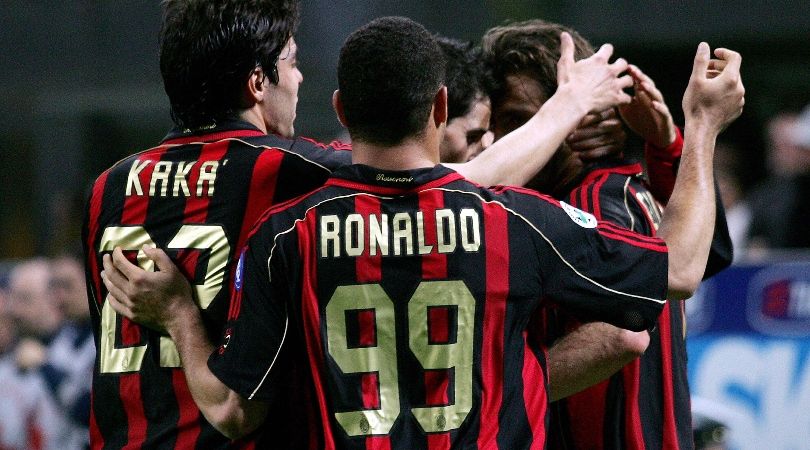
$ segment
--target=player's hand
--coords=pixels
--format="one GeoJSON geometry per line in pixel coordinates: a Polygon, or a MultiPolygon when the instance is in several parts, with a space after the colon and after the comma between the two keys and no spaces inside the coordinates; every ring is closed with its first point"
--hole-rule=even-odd
{"type": "Polygon", "coordinates": [[[743,86],[740,74],[741,57],[739,53],[723,48],[717,48],[714,52],[717,59],[710,59],[710,47],[703,41],[698,47],[695,58],[691,77],[682,102],[686,123],[693,122],[696,126],[709,127],[710,132],[719,133],[743,112],[745,90],[743,86]]]}
{"type": "Polygon", "coordinates": [[[190,308],[197,309],[193,301],[189,283],[164,251],[160,249],[144,246],[143,250],[147,257],[155,263],[159,271],[154,272],[144,270],[128,261],[119,247],[114,250],[111,256],[105,253],[103,261],[102,279],[109,292],[107,300],[116,312],[136,322],[164,333],[183,317],[182,313],[190,308]]]}
{"type": "Polygon", "coordinates": [[[557,66],[557,72],[558,92],[564,92],[570,95],[573,102],[581,103],[585,111],[590,113],[602,111],[606,109],[631,102],[631,97],[622,90],[633,85],[632,77],[621,74],[627,70],[628,63],[620,57],[613,63],[607,63],[613,52],[612,44],[604,44],[595,54],[585,59],[574,61],[574,44],[570,35],[564,31],[561,35],[561,56],[557,66]]]}
{"type": "Polygon", "coordinates": [[[636,66],[631,64],[627,69],[633,79],[635,92],[630,103],[619,107],[620,114],[630,129],[640,136],[647,142],[659,148],[665,148],[674,142],[677,137],[677,131],[671,114],[665,102],[662,94],[655,85],[652,79],[645,74],[636,66]]]}
{"type": "Polygon", "coordinates": [[[623,126],[614,109],[610,108],[599,113],[589,114],[584,118],[575,131],[570,134],[566,141],[568,145],[579,157],[584,163],[610,157],[621,157],[625,145],[626,135],[623,126]]]}

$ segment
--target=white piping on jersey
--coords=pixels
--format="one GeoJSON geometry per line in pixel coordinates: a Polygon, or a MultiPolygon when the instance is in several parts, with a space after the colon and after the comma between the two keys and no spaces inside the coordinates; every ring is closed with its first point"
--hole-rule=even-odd
{"type": "MultiPolygon", "coordinates": [[[[289,228],[277,234],[273,238],[273,242],[267,262],[267,267],[268,281],[272,282],[270,266],[274,251],[277,246],[277,242],[279,237],[288,233],[295,229],[298,223],[304,221],[310,210],[316,208],[325,203],[335,200],[352,197],[360,195],[371,195],[359,192],[352,194],[330,198],[322,201],[306,209],[302,218],[297,218],[289,228]]],[[[286,338],[289,321],[289,316],[285,302],[285,330],[277,351],[270,365],[262,378],[254,390],[247,399],[251,400],[262,386],[274,365],[276,360],[282,349],[286,338]]],[[[393,197],[378,197],[389,199],[393,197]]]]}
{"type": "Polygon", "coordinates": [[[625,207],[628,217],[630,217],[630,225],[629,229],[634,231],[635,219],[634,214],[630,210],[628,202],[629,188],[629,184],[631,179],[628,177],[625,182],[623,188],[624,194],[623,198],[625,207]]]}
{"type": "MultiPolygon", "coordinates": [[[[236,142],[240,142],[250,147],[257,149],[275,149],[298,157],[303,160],[321,168],[331,174],[332,170],[320,164],[305,157],[301,154],[295,152],[290,149],[286,149],[281,147],[266,145],[258,145],[248,142],[247,142],[240,138],[227,138],[214,141],[187,142],[183,143],[169,144],[159,145],[143,151],[137,154],[144,153],[163,147],[172,148],[187,145],[203,145],[210,144],[214,142],[232,141],[236,142]]],[[[127,156],[112,166],[114,166],[133,156],[127,156]]],[[[296,141],[290,141],[294,144],[296,141]]]]}
{"type": "MultiPolygon", "coordinates": [[[[333,171],[324,166],[303,156],[302,154],[294,152],[290,149],[286,149],[281,147],[276,147],[265,145],[257,145],[250,143],[238,138],[230,138],[225,140],[227,140],[240,142],[248,146],[259,149],[259,148],[270,149],[276,149],[281,151],[298,157],[303,160],[319,167],[325,170],[331,174],[333,171]]],[[[295,143],[297,141],[292,141],[291,148],[295,143]]]]}
{"type": "Polygon", "coordinates": [[[507,211],[511,213],[524,221],[542,237],[549,245],[562,262],[567,266],[575,273],[582,278],[596,286],[612,293],[634,298],[651,301],[661,304],[665,304],[668,300],[662,300],[624,292],[613,289],[603,285],[579,272],[575,267],[566,260],[553,244],[550,239],[546,237],[544,233],[534,226],[527,218],[515,211],[507,207],[499,201],[487,201],[477,193],[465,191],[442,188],[432,188],[431,190],[439,190],[449,192],[454,192],[466,194],[474,196],[478,198],[485,203],[498,205],[507,211]]]}
{"type": "MultiPolygon", "coordinates": [[[[497,205],[526,222],[534,230],[546,241],[560,260],[576,274],[592,284],[611,293],[654,302],[660,304],[664,304],[668,301],[619,291],[605,286],[581,273],[571,264],[562,255],[547,236],[530,222],[527,218],[498,201],[488,201],[476,193],[467,191],[443,188],[431,188],[418,192],[439,191],[460,193],[476,197],[484,203],[497,205]]],[[[268,280],[271,280],[270,263],[277,244],[278,238],[294,230],[298,223],[304,221],[310,210],[332,201],[359,196],[367,196],[382,199],[394,199],[390,196],[382,196],[365,192],[357,192],[350,194],[328,198],[313,205],[306,209],[302,218],[297,218],[289,228],[276,234],[273,238],[273,242],[267,262],[268,280]]],[[[264,376],[248,399],[252,398],[261,386],[272,368],[279,353],[284,343],[286,336],[289,319],[285,303],[285,333],[276,355],[264,376]]]]}
{"type": "Polygon", "coordinates": [[[273,367],[280,353],[286,338],[289,322],[289,316],[286,310],[286,303],[285,306],[285,327],[281,342],[276,353],[267,370],[262,378],[259,383],[253,391],[247,399],[251,401],[266,379],[273,367]]]}
{"type": "Polygon", "coordinates": [[[361,192],[357,192],[351,194],[329,198],[321,201],[305,210],[302,218],[297,218],[289,228],[277,234],[273,238],[273,242],[267,262],[268,280],[271,280],[270,275],[270,263],[275,249],[277,245],[277,241],[279,237],[290,232],[290,231],[294,230],[298,223],[304,221],[309,211],[331,201],[363,195],[366,195],[383,199],[391,199],[395,197],[387,197],[361,192]]]}

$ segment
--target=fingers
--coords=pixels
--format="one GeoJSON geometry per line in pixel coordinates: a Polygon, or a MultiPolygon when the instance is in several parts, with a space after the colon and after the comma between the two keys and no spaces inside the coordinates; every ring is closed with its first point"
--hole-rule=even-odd
{"type": "Polygon", "coordinates": [[[579,152],[590,152],[596,149],[605,148],[614,145],[614,139],[611,135],[605,134],[601,134],[588,139],[581,139],[575,142],[568,143],[572,150],[579,152]]]}
{"type": "Polygon", "coordinates": [[[709,45],[705,42],[701,42],[698,47],[696,53],[694,60],[692,73],[693,77],[698,77],[703,76],[707,69],[709,64],[710,54],[710,50],[709,45]]]}
{"type": "Polygon", "coordinates": [[[735,73],[739,72],[742,58],[740,54],[734,51],[724,48],[716,48],[714,54],[721,60],[727,62],[726,68],[735,73]]]}
{"type": "Polygon", "coordinates": [[[624,146],[618,146],[615,144],[607,144],[607,145],[589,148],[585,150],[577,150],[576,156],[578,156],[583,162],[596,161],[602,160],[607,157],[615,157],[622,158],[623,154],[622,150],[624,146]]]}
{"type": "Polygon", "coordinates": [[[709,61],[708,70],[711,71],[715,71],[722,72],[725,67],[727,66],[728,62],[727,60],[719,59],[712,59],[709,61]]]}
{"type": "Polygon", "coordinates": [[[627,71],[629,65],[624,58],[618,58],[617,60],[610,64],[611,71],[617,75],[627,71]]]}
{"type": "Polygon", "coordinates": [[[133,316],[132,309],[132,304],[129,300],[127,295],[113,283],[110,281],[109,276],[106,271],[102,271],[100,275],[103,282],[108,291],[106,299],[116,312],[131,319],[133,316]]]}
{"type": "Polygon", "coordinates": [[[626,140],[626,136],[621,121],[617,118],[601,121],[598,125],[583,128],[579,128],[572,133],[565,141],[571,149],[581,155],[583,160],[588,160],[590,157],[598,154],[603,156],[608,154],[617,155],[622,149],[626,140]]]}
{"type": "Polygon", "coordinates": [[[632,87],[634,85],[634,81],[632,77],[629,75],[625,75],[619,78],[618,77],[617,82],[619,89],[624,89],[632,87]]]}
{"type": "Polygon", "coordinates": [[[110,291],[110,287],[114,287],[119,293],[115,295],[120,299],[129,296],[125,291],[130,279],[127,277],[115,267],[112,258],[109,254],[105,254],[102,261],[104,269],[102,272],[104,281],[110,291]]]}
{"type": "Polygon", "coordinates": [[[561,53],[560,58],[557,63],[557,77],[558,85],[568,81],[569,72],[574,64],[574,45],[570,34],[566,32],[562,32],[560,35],[561,53]]]}
{"type": "Polygon", "coordinates": [[[660,90],[656,87],[655,82],[646,74],[636,66],[631,64],[627,67],[630,74],[636,81],[636,90],[646,94],[653,101],[664,102],[663,95],[660,90]]]}
{"type": "Polygon", "coordinates": [[[617,116],[614,108],[609,108],[602,111],[594,113],[587,114],[578,125],[577,128],[585,128],[603,121],[606,121],[612,119],[616,119],[617,116]]]}
{"type": "Polygon", "coordinates": [[[166,272],[174,270],[177,270],[177,268],[173,262],[167,254],[162,249],[154,247],[144,246],[143,250],[146,255],[150,260],[154,261],[157,267],[161,271],[166,272]]]}
{"type": "Polygon", "coordinates": [[[599,136],[608,135],[612,135],[617,128],[621,128],[622,122],[617,118],[612,118],[610,119],[602,120],[597,123],[593,123],[586,126],[581,126],[576,129],[569,135],[567,139],[573,142],[576,141],[581,141],[599,136]]]}
{"type": "Polygon", "coordinates": [[[562,64],[568,64],[574,62],[574,46],[573,41],[571,35],[567,32],[562,32],[560,36],[561,46],[561,55],[559,63],[562,64]]]}
{"type": "Polygon", "coordinates": [[[668,107],[665,103],[660,101],[655,100],[651,102],[651,104],[652,108],[657,112],[662,115],[666,115],[667,116],[671,114],[668,107]]]}
{"type": "Polygon", "coordinates": [[[594,55],[594,57],[600,58],[606,61],[609,60],[612,55],[614,50],[612,44],[603,44],[600,48],[594,55]]]}
{"type": "Polygon", "coordinates": [[[128,280],[144,270],[133,264],[124,256],[123,252],[120,247],[116,247],[112,254],[112,262],[115,268],[121,272],[128,280]]]}
{"type": "Polygon", "coordinates": [[[109,292],[113,293],[119,300],[128,301],[129,296],[126,291],[129,281],[113,264],[110,255],[103,255],[103,263],[104,269],[101,273],[103,281],[109,292]]]}

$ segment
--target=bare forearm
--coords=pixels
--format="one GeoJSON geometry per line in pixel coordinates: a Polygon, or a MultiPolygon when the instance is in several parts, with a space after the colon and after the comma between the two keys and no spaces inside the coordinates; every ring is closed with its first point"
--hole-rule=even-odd
{"type": "Polygon", "coordinates": [[[208,368],[207,361],[215,346],[208,340],[198,309],[186,307],[178,311],[172,323],[168,324],[167,328],[179,351],[191,395],[207,420],[222,433],[230,438],[238,438],[257,428],[265,416],[265,407],[263,403],[248,401],[220,381],[208,368]]]}
{"type": "Polygon", "coordinates": [[[524,185],[543,168],[565,139],[575,128],[588,112],[580,106],[581,102],[571,101],[572,93],[562,88],[558,93],[551,97],[528,122],[500,139],[473,160],[463,164],[448,165],[469,179],[484,186],[501,185],[524,185]]]}
{"type": "Polygon", "coordinates": [[[649,334],[645,332],[633,332],[615,327],[605,323],[587,323],[557,341],[548,351],[549,391],[551,401],[555,401],[577,393],[609,377],[643,353],[649,343],[649,334]]]}
{"type": "Polygon", "coordinates": [[[667,242],[669,249],[669,294],[671,298],[685,298],[691,296],[702,278],[706,265],[716,217],[715,198],[712,163],[717,132],[697,121],[687,121],[684,138],[684,148],[678,174],[673,192],[664,214],[658,235],[667,242]]]}

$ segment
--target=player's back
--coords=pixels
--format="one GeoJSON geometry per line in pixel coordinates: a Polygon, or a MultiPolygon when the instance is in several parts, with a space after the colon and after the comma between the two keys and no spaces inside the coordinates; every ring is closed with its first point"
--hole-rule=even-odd
{"type": "Polygon", "coordinates": [[[276,359],[281,349],[293,347],[309,367],[321,429],[314,438],[324,448],[525,448],[543,444],[547,427],[545,363],[542,350],[528,342],[525,328],[542,295],[558,298],[580,313],[636,328],[650,325],[660,309],[666,278],[632,270],[648,263],[661,268],[663,243],[652,239],[634,247],[629,234],[616,241],[603,240],[595,222],[549,198],[514,190],[490,191],[471,184],[456,173],[440,167],[402,172],[382,171],[359,165],[341,169],[321,190],[272,210],[251,239],[241,265],[247,267],[235,297],[246,320],[238,318],[210,367],[227,385],[249,398],[270,400],[278,384],[273,382],[276,359]],[[615,266],[607,269],[597,265],[599,254],[615,256],[615,266]],[[652,252],[643,245],[662,247],[652,252]]]}
{"type": "Polygon", "coordinates": [[[244,123],[222,125],[204,135],[191,136],[175,133],[156,147],[129,157],[113,166],[96,180],[89,200],[84,232],[90,301],[97,348],[91,419],[91,440],[93,448],[147,447],[152,448],[225,448],[230,441],[214,430],[200,414],[187,388],[178,353],[171,340],[117,315],[105,300],[106,291],[100,281],[101,255],[118,247],[144,268],[153,268],[140,249],[145,245],[156,245],[167,250],[189,279],[211,337],[218,336],[229,315],[229,286],[231,261],[255,221],[268,206],[314,189],[323,183],[333,168],[349,162],[348,152],[336,152],[303,140],[292,141],[269,136],[244,123]]]}
{"type": "MultiPolygon", "coordinates": [[[[552,421],[556,424],[549,440],[549,449],[582,448],[648,448],[691,449],[692,445],[688,382],[686,378],[686,349],[684,337],[684,306],[682,302],[667,302],[655,328],[649,331],[650,343],[643,356],[630,362],[612,377],[552,405],[552,421]],[[586,422],[578,419],[586,415],[592,419],[586,422]]],[[[572,204],[595,215],[600,219],[647,236],[655,236],[662,214],[660,207],[644,183],[640,164],[623,161],[613,161],[590,167],[579,186],[568,195],[572,204]]],[[[580,321],[567,314],[557,311],[550,338],[557,338],[579,325],[580,321]]]]}

